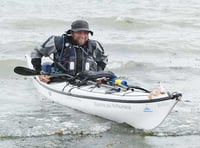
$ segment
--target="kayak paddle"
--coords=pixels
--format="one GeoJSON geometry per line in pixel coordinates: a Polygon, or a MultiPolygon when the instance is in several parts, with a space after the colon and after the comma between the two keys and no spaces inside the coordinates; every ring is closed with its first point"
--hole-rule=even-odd
{"type": "Polygon", "coordinates": [[[55,74],[49,73],[41,73],[35,70],[20,66],[18,66],[14,68],[14,72],[17,74],[26,76],[30,76],[43,75],[49,75],[53,77],[65,76],[69,77],[69,75],[68,74],[60,73],[55,74]]]}
{"type": "Polygon", "coordinates": [[[14,68],[14,72],[17,74],[27,76],[41,75],[40,72],[39,72],[35,70],[20,66],[18,66],[14,68]]]}

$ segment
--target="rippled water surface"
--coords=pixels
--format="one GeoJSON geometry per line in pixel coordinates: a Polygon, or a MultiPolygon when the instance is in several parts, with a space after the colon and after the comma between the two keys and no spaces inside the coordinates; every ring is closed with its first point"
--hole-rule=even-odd
{"type": "Polygon", "coordinates": [[[35,0],[8,0],[0,2],[0,85],[1,89],[0,104],[0,147],[93,147],[97,148],[108,147],[183,147],[200,147],[200,80],[199,76],[200,70],[200,45],[199,41],[200,37],[200,1],[196,0],[146,0],[142,1],[128,0],[124,1],[120,0],[113,1],[109,0],[77,1],[67,0],[41,0],[40,2],[35,0]],[[16,75],[13,71],[13,68],[18,65],[26,65],[24,55],[28,53],[33,49],[35,45],[44,41],[51,35],[60,35],[70,27],[71,22],[76,19],[86,19],[94,33],[93,39],[100,41],[103,45],[107,54],[109,55],[109,63],[107,69],[114,71],[117,75],[125,77],[129,83],[143,86],[147,88],[154,88],[159,82],[170,91],[177,91],[183,93],[183,99],[175,108],[162,125],[154,130],[147,132],[135,129],[125,124],[120,124],[94,116],[82,113],[50,101],[39,94],[32,84],[30,78],[16,75]]]}

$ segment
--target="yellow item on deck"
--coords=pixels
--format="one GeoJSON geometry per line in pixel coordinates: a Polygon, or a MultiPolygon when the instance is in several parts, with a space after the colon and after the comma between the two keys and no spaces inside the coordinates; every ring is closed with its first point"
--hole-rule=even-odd
{"type": "Polygon", "coordinates": [[[121,85],[122,80],[118,79],[116,79],[114,83],[117,85],[121,85]]]}

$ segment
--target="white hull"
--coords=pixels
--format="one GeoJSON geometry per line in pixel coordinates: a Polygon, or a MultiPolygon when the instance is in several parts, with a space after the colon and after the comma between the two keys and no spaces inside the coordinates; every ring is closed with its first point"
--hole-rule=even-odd
{"type": "MultiPolygon", "coordinates": [[[[155,97],[149,100],[148,93],[140,92],[132,92],[131,90],[127,92],[118,92],[110,94],[105,94],[105,87],[95,88],[90,88],[95,85],[83,86],[79,88],[75,86],[69,85],[66,86],[66,82],[46,84],[40,81],[37,76],[33,80],[34,85],[42,95],[51,100],[58,103],[86,113],[95,115],[111,120],[121,123],[126,123],[136,128],[141,129],[149,130],[154,128],[161,124],[167,116],[171,111],[178,101],[177,99],[170,99],[170,95],[166,94],[155,97]]],[[[30,57],[26,56],[29,68],[33,68],[30,62],[30,57]]]]}

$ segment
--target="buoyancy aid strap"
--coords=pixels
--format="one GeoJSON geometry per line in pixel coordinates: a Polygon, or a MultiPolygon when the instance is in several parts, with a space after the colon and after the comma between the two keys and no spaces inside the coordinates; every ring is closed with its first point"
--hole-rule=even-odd
{"type": "Polygon", "coordinates": [[[66,36],[62,35],[62,47],[60,55],[58,61],[59,63],[62,62],[63,55],[65,47],[65,37],[66,36]]]}
{"type": "Polygon", "coordinates": [[[76,52],[74,47],[72,46],[74,45],[70,45],[69,48],[69,56],[75,58],[76,58],[76,52]]]}

